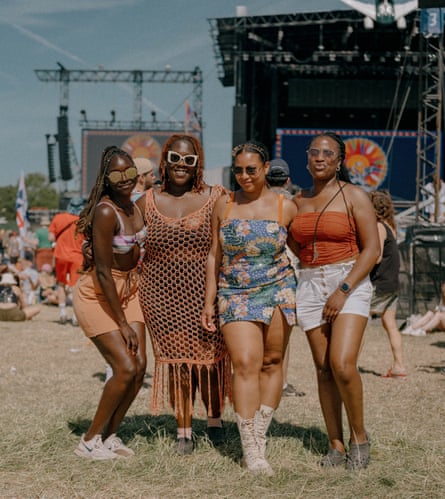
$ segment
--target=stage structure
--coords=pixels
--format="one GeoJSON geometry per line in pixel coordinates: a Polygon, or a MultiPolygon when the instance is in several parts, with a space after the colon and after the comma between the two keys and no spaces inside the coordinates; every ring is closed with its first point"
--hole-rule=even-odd
{"type": "Polygon", "coordinates": [[[436,179],[436,188],[434,197],[436,221],[438,213],[438,179],[443,178],[443,89],[444,53],[443,49],[444,1],[434,3],[421,2],[420,9],[405,16],[406,28],[400,30],[396,23],[386,24],[375,23],[372,29],[365,28],[362,15],[356,11],[339,11],[209,19],[220,81],[225,86],[235,86],[235,101],[233,109],[233,145],[251,138],[264,142],[276,156],[289,160],[293,182],[305,187],[305,150],[310,137],[323,130],[335,130],[345,137],[350,154],[347,160],[360,155],[360,160],[353,170],[358,179],[368,177],[365,187],[384,188],[397,193],[396,200],[408,234],[402,254],[404,262],[402,271],[401,308],[405,315],[419,311],[437,296],[445,266],[441,249],[444,239],[442,227],[429,221],[423,209],[427,203],[425,186],[436,179]],[[362,150],[373,153],[375,161],[362,168],[360,161],[368,159],[362,150]],[[421,227],[427,227],[429,231],[426,238],[421,227]]]}
{"type": "MultiPolygon", "coordinates": [[[[406,16],[406,29],[399,29],[396,24],[374,24],[373,29],[365,29],[362,15],[356,11],[339,11],[209,19],[220,81],[225,86],[235,86],[235,101],[233,111],[233,144],[254,138],[264,142],[276,155],[279,138],[277,131],[295,129],[354,131],[359,139],[361,130],[372,132],[363,137],[364,141],[372,140],[372,133],[387,137],[383,152],[389,159],[387,184],[392,185],[402,182],[411,183],[404,189],[410,196],[400,201],[401,206],[410,208],[418,219],[422,217],[423,186],[437,174],[441,174],[442,109],[443,85],[439,80],[443,75],[442,33],[420,32],[420,11],[414,11],[406,16]],[[391,178],[393,162],[401,162],[394,170],[398,171],[402,168],[401,159],[392,153],[394,142],[402,134],[421,137],[417,145],[418,154],[410,156],[410,177],[391,178]]],[[[293,181],[297,184],[298,170],[304,169],[305,162],[304,145],[300,146],[298,162],[291,165],[293,181]]]]}
{"type": "Polygon", "coordinates": [[[54,168],[54,150],[55,142],[58,144],[61,179],[67,181],[73,178],[71,168],[72,164],[81,176],[79,189],[83,196],[87,196],[92,185],[92,178],[95,177],[100,156],[97,147],[104,147],[99,137],[126,137],[123,143],[130,153],[148,157],[158,163],[160,159],[150,154],[159,148],[150,145],[152,140],[161,145],[166,136],[174,132],[187,131],[196,135],[202,142],[202,98],[203,76],[199,67],[195,67],[193,71],[157,70],[70,70],[58,63],[59,69],[54,70],[44,69],[35,70],[38,79],[44,82],[60,82],[60,100],[58,122],[58,133],[54,135],[54,142],[49,134],[46,135],[48,156],[48,166],[50,183],[56,180],[54,168]],[[69,87],[71,83],[117,84],[122,83],[132,84],[134,90],[133,119],[128,121],[116,120],[115,114],[112,110],[110,120],[92,120],[87,117],[87,110],[82,110],[80,124],[82,131],[82,165],[79,167],[69,129],[69,87]],[[159,121],[156,117],[156,112],[152,111],[152,121],[143,121],[142,116],[143,83],[160,84],[185,84],[192,85],[191,106],[185,98],[184,121],[173,120],[159,121]],[[135,136],[133,145],[128,140],[131,136],[135,136]],[[139,144],[137,152],[134,148],[137,140],[139,144]],[[89,150],[83,150],[83,146],[90,146],[89,150]],[[155,138],[161,138],[159,143],[155,138]]]}

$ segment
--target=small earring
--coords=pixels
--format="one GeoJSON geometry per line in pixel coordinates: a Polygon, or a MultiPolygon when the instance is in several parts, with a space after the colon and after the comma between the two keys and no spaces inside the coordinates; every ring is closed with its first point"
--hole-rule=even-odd
{"type": "Polygon", "coordinates": [[[340,167],[339,165],[336,169],[336,172],[340,172],[340,167]]]}

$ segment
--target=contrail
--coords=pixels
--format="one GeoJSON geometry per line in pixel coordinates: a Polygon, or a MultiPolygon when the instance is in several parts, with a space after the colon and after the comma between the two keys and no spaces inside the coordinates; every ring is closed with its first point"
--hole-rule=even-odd
{"type": "MultiPolygon", "coordinates": [[[[53,50],[81,64],[86,67],[90,66],[88,63],[76,55],[57,46],[52,43],[43,37],[15,23],[8,22],[11,26],[26,36],[37,42],[43,46],[53,50]]],[[[166,116],[175,121],[178,121],[168,113],[149,100],[144,97],[143,96],[142,101],[147,107],[160,113],[166,116]]],[[[122,88],[128,93],[133,94],[133,88],[121,82],[118,86],[122,88]]]]}
{"type": "Polygon", "coordinates": [[[34,40],[42,45],[55,51],[71,59],[84,65],[87,63],[77,56],[65,50],[58,47],[41,36],[36,34],[25,28],[15,23],[8,23],[13,27],[25,35],[34,40]]]}

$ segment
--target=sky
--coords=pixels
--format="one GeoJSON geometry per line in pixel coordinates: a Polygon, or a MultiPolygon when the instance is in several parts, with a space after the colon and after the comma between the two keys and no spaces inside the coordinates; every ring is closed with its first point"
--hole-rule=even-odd
{"type": "MultiPolygon", "coordinates": [[[[224,88],[217,77],[217,66],[210,34],[209,18],[235,17],[237,5],[245,5],[248,15],[261,15],[348,9],[340,0],[224,0],[0,0],[0,147],[3,159],[0,164],[0,186],[17,185],[21,172],[48,174],[45,134],[56,134],[60,102],[60,87],[58,82],[50,83],[40,81],[34,71],[38,69],[59,69],[58,62],[68,69],[163,70],[168,66],[175,70],[191,71],[198,65],[203,72],[203,138],[207,170],[229,164],[232,141],[232,107],[234,103],[234,87],[224,88]]],[[[74,83],[69,84],[69,122],[75,153],[80,164],[81,144],[80,110],[85,109],[90,120],[108,120],[112,109],[116,111],[116,120],[131,120],[133,116],[133,87],[117,84],[74,83]]],[[[158,118],[184,120],[184,103],[188,91],[177,85],[144,83],[143,88],[143,120],[149,121],[154,109],[158,118]]],[[[75,180],[65,183],[59,181],[53,184],[58,190],[75,190],[79,181],[79,173],[74,169],[75,180]]],[[[55,170],[59,172],[57,153],[55,170]]]]}

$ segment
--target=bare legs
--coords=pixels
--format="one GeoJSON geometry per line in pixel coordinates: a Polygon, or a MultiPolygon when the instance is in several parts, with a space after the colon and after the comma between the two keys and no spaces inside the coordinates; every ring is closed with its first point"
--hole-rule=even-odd
{"type": "Polygon", "coordinates": [[[428,311],[426,314],[412,324],[411,325],[411,329],[418,329],[420,328],[426,331],[431,331],[437,328],[445,331],[445,312],[437,311],[436,312],[428,311]]]}
{"type": "Polygon", "coordinates": [[[146,354],[145,325],[141,323],[133,323],[132,326],[138,335],[139,347],[136,357],[128,353],[124,339],[119,331],[114,331],[91,338],[93,342],[113,370],[113,375],[105,385],[93,420],[84,438],[88,441],[98,434],[102,435],[104,440],[111,434],[116,433],[125,415],[140,389],[142,385],[146,369],[146,354]]]}
{"type": "Polygon", "coordinates": [[[393,357],[392,372],[397,373],[405,373],[406,371],[403,362],[403,351],[402,336],[398,328],[396,321],[396,310],[385,310],[381,317],[382,324],[387,334],[390,344],[393,357]]]}
{"type": "Polygon", "coordinates": [[[169,366],[170,400],[173,407],[175,407],[177,426],[177,435],[176,450],[180,455],[189,454],[193,451],[192,434],[192,414],[196,391],[199,385],[201,393],[201,398],[206,408],[208,419],[208,426],[213,428],[217,427],[220,428],[219,440],[213,433],[209,433],[209,437],[214,445],[218,445],[224,442],[224,436],[222,428],[219,386],[217,370],[215,366],[202,366],[199,370],[198,366],[193,366],[190,373],[188,366],[181,365],[178,369],[178,374],[175,378],[173,371],[176,366],[169,366]],[[180,386],[174,386],[176,382],[180,386]]]}
{"type": "Polygon", "coordinates": [[[280,401],[283,383],[283,357],[288,341],[291,328],[287,323],[281,312],[277,307],[268,327],[261,323],[240,321],[229,323],[223,326],[222,330],[232,362],[234,371],[233,389],[234,409],[242,418],[252,418],[262,404],[276,409],[280,401]]]}
{"type": "Polygon", "coordinates": [[[287,323],[279,308],[276,308],[268,326],[261,323],[242,321],[229,323],[223,326],[222,330],[227,347],[232,360],[234,373],[233,382],[233,397],[235,413],[243,450],[243,463],[251,472],[272,475],[273,471],[265,458],[266,442],[266,433],[281,397],[283,384],[283,358],[288,342],[291,327],[287,323]]]}
{"type": "Polygon", "coordinates": [[[320,402],[330,442],[330,447],[344,453],[345,451],[342,423],[342,404],[344,404],[351,432],[351,442],[359,444],[367,441],[363,418],[363,395],[361,378],[357,366],[358,357],[364,332],[367,322],[367,318],[350,314],[340,314],[332,324],[326,324],[308,331],[307,334],[316,369],[320,402]]]}

